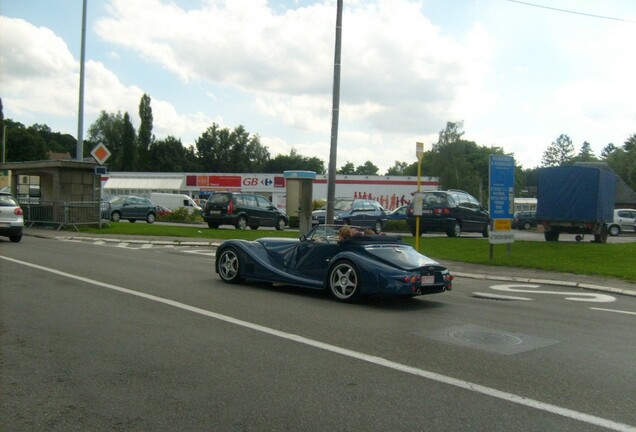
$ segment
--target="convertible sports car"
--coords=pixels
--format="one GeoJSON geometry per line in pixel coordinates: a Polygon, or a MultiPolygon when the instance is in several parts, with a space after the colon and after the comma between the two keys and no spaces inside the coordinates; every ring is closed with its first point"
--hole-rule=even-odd
{"type": "Polygon", "coordinates": [[[411,297],[427,294],[441,293],[452,289],[453,277],[445,267],[418,252],[412,246],[403,243],[401,236],[356,234],[348,239],[338,241],[338,230],[343,226],[318,225],[297,240],[286,238],[262,238],[255,241],[229,240],[223,242],[216,252],[215,270],[224,282],[237,283],[243,280],[262,281],[329,291],[337,301],[352,302],[363,296],[379,294],[411,297]]]}

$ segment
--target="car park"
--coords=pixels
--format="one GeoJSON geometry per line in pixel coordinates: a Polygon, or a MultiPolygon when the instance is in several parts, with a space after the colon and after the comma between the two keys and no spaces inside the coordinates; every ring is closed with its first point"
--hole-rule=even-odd
{"type": "Polygon", "coordinates": [[[403,243],[401,236],[360,234],[362,228],[358,227],[355,234],[345,239],[339,239],[338,232],[343,227],[335,225],[317,225],[299,239],[279,238],[262,238],[255,241],[239,240],[227,240],[220,245],[216,253],[215,270],[224,282],[237,283],[246,280],[275,283],[327,291],[338,301],[352,302],[369,295],[385,295],[411,297],[428,294],[441,293],[452,289],[453,277],[446,267],[416,251],[412,246],[403,243]]]}
{"type": "Polygon", "coordinates": [[[537,226],[536,212],[532,211],[520,211],[515,213],[512,222],[512,228],[517,229],[524,230],[528,230],[532,228],[537,226]]]}
{"type": "Polygon", "coordinates": [[[23,211],[15,197],[11,193],[0,192],[0,236],[4,236],[9,238],[11,242],[17,243],[23,238],[24,218],[23,211]]]}
{"type": "Polygon", "coordinates": [[[211,195],[206,203],[203,213],[203,218],[210,228],[217,228],[222,225],[232,225],[237,229],[245,230],[248,226],[253,230],[257,229],[261,226],[274,227],[278,230],[284,230],[289,223],[289,219],[286,213],[278,209],[271,201],[260,195],[248,193],[226,192],[216,192],[211,195]]]}
{"type": "Polygon", "coordinates": [[[636,232],[636,209],[615,209],[614,212],[613,222],[610,224],[608,224],[608,233],[612,236],[616,236],[623,232],[636,232]]]}
{"type": "MultiPolygon", "coordinates": [[[[334,219],[333,223],[337,225],[352,225],[371,229],[376,233],[380,233],[385,225],[387,220],[386,214],[382,206],[377,201],[370,199],[360,199],[344,197],[334,198],[334,219]]],[[[312,225],[326,224],[326,206],[318,210],[312,212],[312,225]]]]}
{"type": "Polygon", "coordinates": [[[117,222],[123,219],[132,222],[139,220],[144,220],[148,223],[155,223],[157,208],[154,202],[146,198],[134,196],[117,196],[102,205],[102,218],[117,222]]]}
{"type": "MultiPolygon", "coordinates": [[[[422,213],[420,217],[420,235],[429,232],[445,232],[448,237],[458,237],[464,232],[472,232],[481,233],[483,237],[488,237],[488,230],[490,221],[489,214],[483,207],[476,198],[464,191],[451,189],[446,191],[427,191],[422,193],[422,213]]],[[[407,223],[411,231],[412,235],[416,236],[416,216],[414,212],[413,203],[410,203],[407,213],[407,223]]]]}

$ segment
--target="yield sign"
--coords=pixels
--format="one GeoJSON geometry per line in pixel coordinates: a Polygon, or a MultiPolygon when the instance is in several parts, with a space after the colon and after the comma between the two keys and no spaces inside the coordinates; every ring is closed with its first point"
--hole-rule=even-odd
{"type": "Polygon", "coordinates": [[[91,150],[91,154],[97,162],[101,165],[111,156],[111,152],[108,150],[106,146],[101,143],[91,150]]]}

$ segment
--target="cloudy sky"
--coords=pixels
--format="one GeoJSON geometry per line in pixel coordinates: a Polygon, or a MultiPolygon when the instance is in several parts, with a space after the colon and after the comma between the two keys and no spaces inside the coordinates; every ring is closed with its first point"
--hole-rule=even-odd
{"type": "MultiPolygon", "coordinates": [[[[344,0],[340,109],[338,143],[338,168],[349,161],[359,166],[369,159],[384,172],[397,161],[415,162],[415,141],[433,144],[448,121],[464,121],[465,138],[482,145],[502,147],[527,169],[540,165],[543,150],[561,134],[570,135],[577,150],[587,140],[597,155],[609,142],[619,146],[636,131],[636,0],[376,0],[344,0]]],[[[302,155],[322,158],[327,166],[330,149],[336,8],[336,0],[88,0],[86,57],[85,132],[101,112],[129,111],[138,128],[138,105],[143,92],[151,96],[156,138],[174,135],[190,146],[212,122],[231,129],[242,124],[250,134],[258,134],[272,156],[289,153],[293,147],[302,155]]],[[[80,0],[1,0],[0,5],[0,92],[6,117],[27,125],[38,123],[77,137],[82,4],[80,0]]]]}

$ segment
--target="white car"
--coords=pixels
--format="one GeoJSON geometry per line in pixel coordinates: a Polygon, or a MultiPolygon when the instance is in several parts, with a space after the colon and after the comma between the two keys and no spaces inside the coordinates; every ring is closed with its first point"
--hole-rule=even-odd
{"type": "Polygon", "coordinates": [[[616,209],[614,212],[614,218],[612,223],[608,225],[608,231],[611,236],[616,236],[623,232],[636,232],[636,209],[616,209]]]}
{"type": "Polygon", "coordinates": [[[8,236],[11,242],[20,242],[23,235],[23,229],[24,225],[23,212],[17,200],[10,193],[0,192],[0,236],[8,236]]]}

